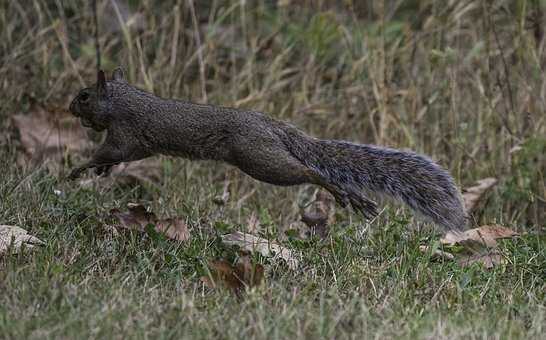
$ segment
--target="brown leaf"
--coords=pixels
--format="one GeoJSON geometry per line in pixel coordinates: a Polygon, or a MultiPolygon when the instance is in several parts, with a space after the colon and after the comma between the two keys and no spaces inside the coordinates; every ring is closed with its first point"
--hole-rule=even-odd
{"type": "Polygon", "coordinates": [[[498,183],[498,180],[495,178],[486,178],[477,181],[475,186],[463,189],[463,194],[462,194],[465,207],[468,212],[471,212],[475,210],[478,204],[485,194],[488,191],[498,183]]]}
{"type": "Polygon", "coordinates": [[[117,209],[112,209],[109,214],[120,222],[118,226],[127,229],[143,231],[147,225],[152,224],[155,230],[160,233],[171,239],[179,241],[185,241],[189,239],[190,235],[186,224],[181,218],[176,218],[158,219],[153,212],[148,212],[145,207],[139,204],[128,204],[129,212],[122,212],[117,209]]]}
{"type": "Polygon", "coordinates": [[[190,235],[186,223],[182,219],[176,218],[170,218],[156,221],[155,226],[156,231],[165,234],[169,238],[175,240],[181,241],[185,241],[189,239],[190,235]]]}
{"type": "Polygon", "coordinates": [[[210,272],[210,276],[205,276],[201,277],[201,281],[210,288],[216,288],[217,284],[223,284],[227,287],[234,290],[240,289],[243,285],[239,279],[235,277],[234,273],[235,269],[228,261],[224,260],[218,260],[214,261],[209,261],[208,266],[210,272]]]}
{"type": "Polygon", "coordinates": [[[454,232],[450,231],[439,241],[445,245],[449,245],[460,244],[470,249],[474,247],[474,245],[482,246],[493,248],[497,246],[497,239],[516,237],[520,234],[508,228],[498,225],[485,225],[480,227],[468,230],[464,232],[454,232]]]}
{"type": "Polygon", "coordinates": [[[113,168],[111,175],[117,179],[115,180],[121,179],[127,182],[138,181],[138,182],[157,183],[161,180],[162,172],[162,167],[160,159],[155,157],[127,163],[123,163],[113,168]]]}
{"type": "MultiPolygon", "coordinates": [[[[491,268],[496,265],[506,263],[505,259],[497,248],[498,245],[496,240],[504,238],[512,238],[520,234],[506,227],[495,225],[485,225],[478,228],[471,229],[464,232],[448,232],[439,242],[444,245],[453,245],[457,244],[463,247],[463,251],[454,255],[443,251],[434,251],[433,257],[437,256],[442,258],[451,260],[455,259],[463,268],[474,263],[480,263],[486,268],[491,268]]],[[[430,251],[428,246],[420,246],[420,250],[425,253],[430,251]]]]}
{"type": "Polygon", "coordinates": [[[493,251],[495,252],[487,252],[460,257],[457,262],[463,267],[469,266],[475,263],[481,263],[484,267],[488,269],[492,268],[497,265],[502,264],[506,262],[505,258],[499,252],[493,251]]]}
{"type": "Polygon", "coordinates": [[[311,232],[322,238],[326,237],[329,231],[328,226],[335,222],[335,200],[329,193],[323,190],[319,190],[316,194],[316,198],[310,205],[305,208],[301,218],[302,221],[310,228],[311,232]]]}
{"type": "Polygon", "coordinates": [[[238,295],[247,287],[250,288],[260,285],[264,277],[264,267],[259,264],[253,264],[249,256],[243,256],[237,260],[235,266],[233,266],[226,260],[209,261],[208,265],[210,272],[210,276],[201,277],[201,281],[210,288],[216,288],[218,284],[220,284],[228,288],[238,295]]]}
{"type": "Polygon", "coordinates": [[[44,245],[44,242],[34,236],[27,233],[27,231],[17,226],[4,225],[0,225],[0,255],[6,254],[10,247],[13,253],[18,253],[23,246],[23,245],[27,248],[32,248],[37,245],[44,245]]]}
{"type": "Polygon", "coordinates": [[[265,239],[247,233],[239,232],[235,232],[230,234],[222,235],[222,241],[229,245],[236,245],[244,250],[252,252],[256,251],[266,257],[281,258],[286,262],[289,268],[293,270],[297,269],[299,262],[294,252],[274,242],[271,242],[265,239]]]}
{"type": "Polygon", "coordinates": [[[79,185],[83,187],[90,187],[99,182],[102,186],[112,185],[115,183],[120,183],[130,185],[140,183],[156,184],[156,183],[160,182],[162,174],[162,168],[160,160],[155,157],[136,161],[134,161],[113,166],[112,170],[109,176],[93,176],[79,180],[79,185]]]}
{"type": "MultiPolygon", "coordinates": [[[[12,117],[13,123],[19,132],[21,143],[25,151],[26,161],[31,161],[36,164],[44,162],[44,160],[54,160],[54,163],[59,163],[62,159],[63,153],[68,151],[73,152],[77,152],[89,148],[92,144],[77,119],[64,109],[54,109],[50,112],[41,107],[36,106],[27,114],[18,114],[12,117]]],[[[56,170],[53,166],[52,170],[56,170]]]]}

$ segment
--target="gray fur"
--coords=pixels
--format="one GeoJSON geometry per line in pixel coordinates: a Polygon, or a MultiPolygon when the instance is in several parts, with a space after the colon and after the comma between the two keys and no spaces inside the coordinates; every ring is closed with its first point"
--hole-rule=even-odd
{"type": "Polygon", "coordinates": [[[459,193],[450,175],[427,157],[413,153],[376,146],[312,138],[290,124],[275,120],[261,113],[161,98],[129,85],[124,79],[122,69],[116,69],[114,80],[108,81],[99,73],[98,81],[95,86],[81,90],[69,107],[71,112],[80,118],[83,125],[99,131],[107,130],[107,137],[90,162],[72,172],[69,178],[76,178],[87,168],[95,168],[98,174],[107,173],[112,165],[144,158],[157,154],[173,155],[194,159],[208,159],[224,161],[237,167],[254,178],[274,185],[296,185],[306,183],[319,185],[330,191],[342,206],[350,205],[365,216],[371,218],[377,215],[376,203],[365,197],[367,193],[383,194],[401,201],[438,224],[448,229],[464,229],[466,222],[466,217],[459,193]]]}

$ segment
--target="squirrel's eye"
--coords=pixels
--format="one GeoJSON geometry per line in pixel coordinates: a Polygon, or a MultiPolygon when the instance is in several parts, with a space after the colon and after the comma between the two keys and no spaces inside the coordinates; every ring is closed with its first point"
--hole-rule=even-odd
{"type": "Polygon", "coordinates": [[[89,99],[89,94],[86,92],[85,92],[81,94],[80,97],[80,101],[85,102],[87,102],[89,99]]]}

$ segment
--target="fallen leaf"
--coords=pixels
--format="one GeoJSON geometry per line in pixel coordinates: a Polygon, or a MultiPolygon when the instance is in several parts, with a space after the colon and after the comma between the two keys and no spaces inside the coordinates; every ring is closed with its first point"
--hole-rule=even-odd
{"type": "Polygon", "coordinates": [[[259,264],[253,264],[249,256],[244,256],[239,258],[234,266],[226,260],[209,261],[208,266],[211,275],[201,277],[201,281],[210,288],[216,288],[220,284],[230,289],[238,295],[246,288],[256,287],[262,283],[264,276],[264,267],[259,264]]]}
{"type": "MultiPolygon", "coordinates": [[[[455,259],[454,255],[448,252],[443,251],[439,249],[435,249],[431,254],[431,258],[434,259],[438,260],[438,259],[451,261],[455,259]]],[[[419,249],[422,253],[427,254],[431,252],[431,250],[429,246],[423,245],[419,245],[419,249]]]]}
{"type": "Polygon", "coordinates": [[[464,232],[448,232],[440,241],[441,244],[450,246],[455,245],[459,245],[463,247],[462,252],[455,255],[455,259],[463,268],[474,263],[480,263],[486,268],[491,268],[496,265],[505,263],[505,259],[498,250],[497,240],[499,239],[516,237],[520,234],[506,227],[498,225],[485,225],[480,227],[468,230],[464,232]]]}
{"type": "Polygon", "coordinates": [[[12,253],[18,253],[23,246],[27,248],[32,248],[37,245],[44,245],[44,242],[34,236],[27,233],[27,231],[17,226],[4,225],[0,225],[0,255],[2,255],[8,251],[11,247],[12,253]]]}
{"type": "Polygon", "coordinates": [[[58,164],[62,161],[64,152],[80,152],[88,148],[92,145],[85,131],[81,126],[78,120],[69,113],[66,109],[54,108],[47,110],[42,107],[34,106],[28,114],[18,114],[12,117],[13,123],[19,133],[22,146],[24,150],[24,157],[18,159],[19,163],[23,163],[30,162],[34,164],[40,164],[44,163],[51,170],[55,171],[59,168],[58,164]],[[54,162],[45,162],[50,159],[54,162]]]}
{"type": "Polygon", "coordinates": [[[466,245],[469,247],[474,244],[493,248],[497,246],[497,239],[516,237],[520,234],[508,228],[498,225],[485,225],[480,227],[464,231],[465,232],[457,232],[449,231],[439,242],[445,245],[452,245],[457,244],[466,245]]]}
{"type": "Polygon", "coordinates": [[[121,180],[129,183],[136,181],[141,183],[145,182],[153,184],[160,182],[162,175],[162,167],[160,159],[155,157],[127,163],[123,163],[113,168],[111,175],[113,177],[117,180],[121,180]]]}
{"type": "Polygon", "coordinates": [[[235,276],[235,269],[228,261],[224,260],[216,260],[214,261],[209,261],[208,266],[210,272],[210,276],[205,276],[201,277],[201,281],[210,288],[216,288],[218,284],[222,283],[227,287],[231,289],[236,290],[244,286],[242,282],[235,276]]]}
{"type": "Polygon", "coordinates": [[[127,229],[144,231],[147,225],[153,225],[154,229],[158,232],[173,240],[182,241],[187,241],[190,237],[187,225],[182,219],[176,218],[158,219],[154,213],[147,211],[145,207],[139,204],[128,204],[129,212],[122,212],[117,209],[113,209],[110,211],[110,215],[118,220],[119,224],[115,226],[127,229]]]}
{"type": "Polygon", "coordinates": [[[481,263],[485,268],[490,269],[497,265],[506,263],[505,259],[497,250],[492,252],[482,253],[459,257],[457,261],[462,267],[466,267],[471,265],[475,263],[481,263]]]}
{"type": "Polygon", "coordinates": [[[498,183],[498,180],[495,178],[486,178],[477,181],[475,186],[463,189],[463,193],[462,195],[464,204],[468,212],[471,212],[475,210],[478,204],[485,194],[488,191],[498,183]]]}
{"type": "Polygon", "coordinates": [[[236,245],[244,250],[252,252],[256,251],[266,257],[281,258],[286,262],[289,268],[293,270],[297,269],[299,262],[294,252],[276,243],[247,233],[239,232],[235,232],[230,234],[222,235],[222,241],[229,245],[236,245]]]}
{"type": "Polygon", "coordinates": [[[109,176],[95,176],[79,180],[80,187],[89,187],[98,182],[105,186],[109,184],[120,183],[130,185],[136,183],[142,183],[155,184],[161,181],[162,173],[162,168],[160,160],[157,157],[124,163],[114,166],[109,176]]]}
{"type": "Polygon", "coordinates": [[[316,194],[315,200],[308,206],[304,210],[302,214],[301,220],[305,223],[312,233],[317,235],[322,238],[326,237],[329,231],[328,226],[335,222],[335,200],[329,193],[324,190],[319,190],[316,194]]]}

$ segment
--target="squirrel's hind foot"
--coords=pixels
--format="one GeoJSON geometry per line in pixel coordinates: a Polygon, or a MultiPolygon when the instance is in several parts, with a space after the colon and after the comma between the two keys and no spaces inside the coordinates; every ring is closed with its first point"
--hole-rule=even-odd
{"type": "Polygon", "coordinates": [[[363,215],[365,218],[370,220],[375,218],[378,214],[377,204],[371,200],[365,197],[362,193],[352,190],[346,191],[337,187],[329,185],[322,185],[327,190],[333,195],[337,202],[341,207],[345,208],[349,205],[356,211],[363,215]]]}
{"type": "Polygon", "coordinates": [[[360,194],[356,194],[358,195],[354,195],[348,196],[352,207],[360,213],[367,219],[371,220],[377,217],[378,213],[377,204],[360,194]]]}

